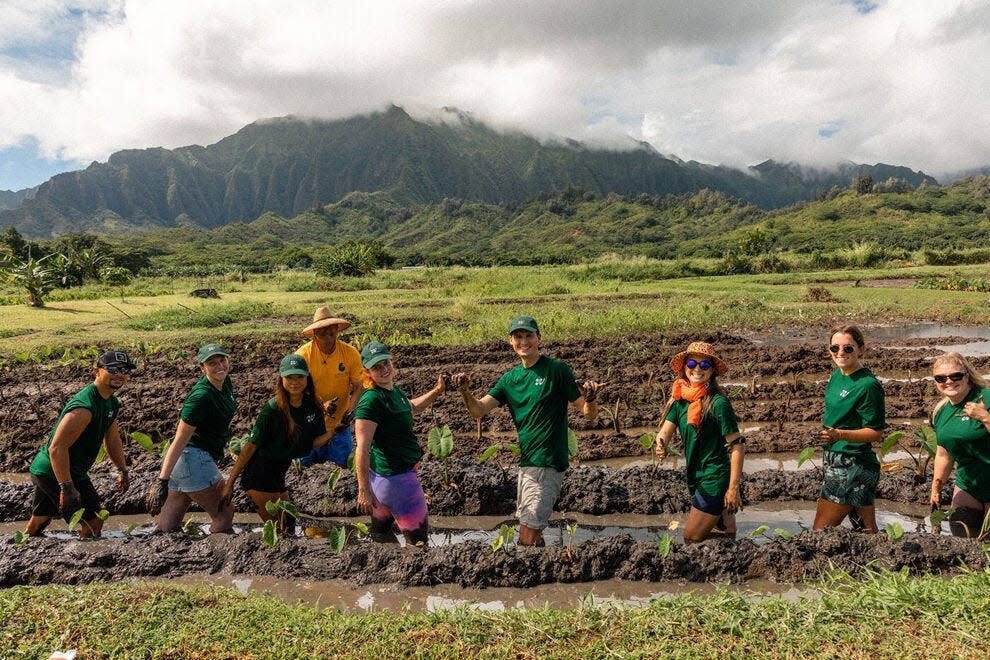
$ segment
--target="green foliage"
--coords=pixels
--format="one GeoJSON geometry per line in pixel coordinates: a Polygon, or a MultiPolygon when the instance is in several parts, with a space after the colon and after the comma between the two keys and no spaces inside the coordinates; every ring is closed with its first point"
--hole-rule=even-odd
{"type": "Polygon", "coordinates": [[[479,456],[478,463],[479,465],[483,464],[490,460],[493,456],[497,454],[501,448],[500,445],[492,445],[482,452],[483,453],[479,456]]]}
{"type": "Polygon", "coordinates": [[[72,514],[69,520],[68,527],[70,532],[74,530],[79,524],[84,514],[85,510],[86,509],[80,508],[72,514]]]}
{"type": "Polygon", "coordinates": [[[666,558],[669,554],[672,548],[673,540],[673,536],[670,534],[664,533],[660,538],[658,542],[658,552],[662,558],[666,558]]]}
{"type": "Polygon", "coordinates": [[[331,551],[337,554],[342,552],[351,538],[356,534],[360,537],[368,534],[368,527],[363,523],[350,523],[344,526],[331,527],[328,531],[328,544],[331,551]]]}
{"type": "Polygon", "coordinates": [[[950,277],[938,277],[930,276],[914,283],[914,287],[920,289],[928,289],[950,291],[972,291],[985,293],[990,291],[990,280],[981,278],[971,279],[956,276],[950,277]]]}
{"type": "Polygon", "coordinates": [[[150,452],[154,453],[155,449],[153,440],[150,436],[141,432],[135,431],[130,433],[130,438],[137,444],[150,452]]]}
{"type": "Polygon", "coordinates": [[[125,328],[136,330],[172,330],[198,328],[214,328],[240,321],[272,317],[277,315],[274,304],[270,302],[256,301],[240,301],[229,303],[206,303],[194,308],[190,308],[186,306],[153,312],[134,317],[120,324],[125,328]]]}
{"type": "Polygon", "coordinates": [[[240,453],[251,434],[243,434],[239,436],[231,436],[228,442],[228,449],[231,455],[235,457],[239,456],[240,453]]]}
{"type": "Polygon", "coordinates": [[[58,254],[53,254],[37,259],[30,256],[24,259],[13,256],[8,256],[0,259],[0,274],[19,288],[27,290],[27,300],[29,305],[36,307],[44,307],[44,297],[57,286],[59,277],[56,266],[63,257],[58,254]]]}
{"type": "Polygon", "coordinates": [[[448,424],[441,427],[435,427],[429,430],[427,447],[431,455],[438,460],[443,461],[447,459],[451,453],[453,448],[453,434],[448,424]]]}
{"type": "Polygon", "coordinates": [[[387,251],[381,241],[363,242],[347,240],[334,247],[327,256],[316,265],[316,271],[319,275],[330,278],[347,276],[360,277],[373,273],[376,269],[390,266],[395,262],[395,257],[387,251]]]}
{"type": "Polygon", "coordinates": [[[904,530],[902,525],[896,522],[886,523],[884,530],[890,541],[897,541],[902,539],[904,535],[904,530]]]}
{"type": "Polygon", "coordinates": [[[505,524],[501,524],[492,542],[492,548],[494,553],[501,549],[506,549],[513,540],[515,536],[515,528],[505,524]]]}
{"type": "Polygon", "coordinates": [[[22,545],[26,544],[30,537],[27,533],[21,530],[16,530],[13,535],[13,540],[16,545],[22,545]]]}
{"type": "Polygon", "coordinates": [[[806,461],[810,460],[818,448],[815,446],[810,446],[804,448],[799,454],[797,460],[797,467],[800,468],[806,461]]]}
{"type": "Polygon", "coordinates": [[[328,478],[327,485],[327,489],[329,493],[334,489],[336,485],[343,473],[343,470],[338,467],[332,470],[328,478]]]}

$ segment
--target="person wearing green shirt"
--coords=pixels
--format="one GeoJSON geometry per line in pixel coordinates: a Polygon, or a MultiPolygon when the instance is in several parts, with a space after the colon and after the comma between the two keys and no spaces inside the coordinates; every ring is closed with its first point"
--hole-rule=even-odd
{"type": "Polygon", "coordinates": [[[355,409],[355,434],[356,438],[355,471],[358,484],[357,506],[360,511],[371,514],[370,537],[379,542],[398,542],[392,530],[394,523],[403,535],[408,546],[424,549],[428,542],[428,515],[426,498],[417,474],[417,468],[423,452],[413,431],[413,415],[425,409],[446,390],[448,375],[442,373],[433,389],[411,400],[395,382],[397,374],[390,351],[384,344],[373,340],[362,348],[360,355],[366,379],[364,390],[355,409]]]}
{"type": "Polygon", "coordinates": [[[933,362],[933,376],[936,389],[944,396],[932,411],[931,422],[936,434],[937,444],[930,499],[933,510],[941,505],[941,492],[954,465],[956,469],[955,482],[951,502],[950,530],[957,536],[977,536],[990,507],[990,412],[986,409],[990,399],[990,384],[974,370],[973,366],[959,353],[951,352],[940,356],[933,362]]]}
{"type": "Polygon", "coordinates": [[[691,498],[691,507],[683,530],[685,542],[691,543],[705,540],[716,531],[733,538],[736,533],[735,513],[743,509],[740,487],[745,449],[732,406],[716,379],[728,369],[726,363],[717,356],[711,344],[699,341],[691,343],[671,360],[670,367],[677,376],[671,388],[671,397],[666,406],[656,438],[655,451],[660,461],[666,456],[666,447],[676,429],[684,446],[686,480],[691,498]]]}
{"type": "Polygon", "coordinates": [[[817,505],[813,530],[837,526],[848,516],[854,513],[854,527],[859,523],[868,533],[877,533],[877,526],[874,503],[880,472],[880,465],[872,444],[882,440],[882,432],[886,426],[884,393],[880,383],[870,370],[861,365],[865,352],[865,340],[860,329],[852,324],[833,328],[828,351],[835,366],[825,392],[823,427],[818,438],[824,446],[824,479],[817,505]]]}
{"type": "Polygon", "coordinates": [[[517,484],[517,514],[520,520],[519,541],[520,545],[544,545],[543,532],[549,521],[569,463],[568,440],[568,403],[573,404],[589,420],[596,420],[598,412],[597,396],[598,384],[588,380],[579,386],[570,367],[564,363],[541,353],[541,334],[536,320],[530,316],[516,316],[509,324],[509,344],[522,363],[501,376],[485,396],[478,400],[470,391],[470,378],[464,373],[454,375],[454,381],[471,416],[480,419],[499,406],[507,405],[519,437],[520,461],[517,484]]]}
{"type": "Polygon", "coordinates": [[[202,376],[192,388],[184,401],[175,437],[164,457],[158,479],[152,487],[147,498],[148,511],[153,515],[158,514],[157,529],[163,532],[171,532],[179,530],[190,505],[195,502],[211,517],[210,533],[231,532],[234,512],[231,502],[222,502],[224,481],[217,464],[223,457],[230,436],[229,425],[236,411],[237,402],[229,375],[231,364],[228,353],[219,343],[209,343],[201,346],[196,356],[202,376]]]}
{"type": "MultiPolygon", "coordinates": [[[[222,489],[221,496],[224,503],[231,500],[235,479],[241,474],[241,485],[254,504],[262,522],[274,519],[266,509],[266,503],[276,501],[291,502],[285,478],[292,459],[306,456],[314,449],[326,445],[334,435],[326,429],[323,409],[316,397],[314,386],[306,361],[300,354],[289,354],[281,360],[274,388],[274,398],[262,406],[250,434],[240,450],[222,489]]],[[[293,533],[295,525],[282,510],[276,523],[280,534],[293,533]]]]}
{"type": "Polygon", "coordinates": [[[88,474],[103,446],[118,471],[116,485],[117,491],[124,492],[130,485],[118,422],[120,403],[114,394],[127,383],[135,365],[122,350],[110,350],[99,357],[93,370],[94,380],[69,400],[29,469],[34,488],[30,517],[25,532],[32,536],[41,536],[53,517],[59,514],[68,522],[77,511],[83,509],[80,538],[100,537],[104,521],[97,515],[101,508],[100,498],[88,474]]]}

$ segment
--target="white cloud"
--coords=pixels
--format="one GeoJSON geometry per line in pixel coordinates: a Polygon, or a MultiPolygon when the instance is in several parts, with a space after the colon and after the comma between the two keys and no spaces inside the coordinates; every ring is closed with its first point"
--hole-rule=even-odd
{"type": "Polygon", "coordinates": [[[211,143],[256,119],[289,114],[337,118],[396,104],[425,113],[453,105],[497,126],[616,145],[646,139],[660,152],[705,162],[745,165],[771,158],[822,165],[844,160],[894,163],[939,172],[990,163],[990,82],[986,61],[990,48],[990,4],[974,0],[878,1],[870,12],[864,3],[779,0],[756,3],[574,0],[327,2],[320,0],[175,0],[76,0],[71,4],[45,0],[18,0],[0,6],[0,94],[16,102],[0,106],[0,149],[35,135],[42,153],[81,160],[105,160],[115,149],[211,143]]]}

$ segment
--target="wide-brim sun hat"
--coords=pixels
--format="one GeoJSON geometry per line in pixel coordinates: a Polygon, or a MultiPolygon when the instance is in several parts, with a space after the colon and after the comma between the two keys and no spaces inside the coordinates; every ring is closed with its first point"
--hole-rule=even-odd
{"type": "Polygon", "coordinates": [[[332,325],[339,325],[339,332],[351,327],[351,323],[345,319],[334,316],[328,307],[323,306],[316,309],[313,316],[313,322],[299,333],[303,336],[312,336],[316,329],[332,325]]]}
{"type": "Polygon", "coordinates": [[[713,360],[716,374],[721,375],[725,373],[727,369],[727,364],[720,358],[716,354],[714,348],[710,343],[697,341],[690,343],[686,349],[673,357],[670,362],[670,366],[673,371],[678,374],[682,373],[684,362],[689,355],[698,355],[708,357],[713,360]]]}

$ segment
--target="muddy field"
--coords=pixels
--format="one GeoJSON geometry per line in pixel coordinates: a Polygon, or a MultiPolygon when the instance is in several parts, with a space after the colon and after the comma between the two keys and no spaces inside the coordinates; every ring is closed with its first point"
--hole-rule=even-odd
{"type": "MultiPolygon", "coordinates": [[[[95,581],[134,577],[171,577],[205,573],[248,574],[420,585],[511,586],[610,579],[718,581],[756,578],[789,581],[815,576],[828,564],[854,572],[869,564],[918,572],[943,572],[984,565],[986,560],[978,544],[945,536],[910,533],[898,542],[839,530],[758,544],[746,539],[676,547],[662,557],[656,543],[620,536],[586,541],[567,553],[562,546],[494,553],[489,545],[471,541],[421,554],[360,541],[336,556],[317,538],[287,538],[271,549],[253,532],[231,536],[141,535],[85,543],[49,537],[18,546],[5,538],[0,563],[0,585],[95,581]]],[[[692,337],[637,337],[608,340],[581,340],[545,343],[546,352],[570,363],[578,378],[605,381],[601,417],[592,425],[572,411],[571,422],[580,439],[580,452],[565,480],[557,510],[588,514],[679,514],[687,509],[688,496],[681,470],[644,467],[614,468],[580,465],[587,460],[645,454],[637,439],[646,430],[654,431],[673,376],[666,364],[692,337]]],[[[820,338],[767,339],[721,334],[700,338],[713,342],[731,367],[722,381],[728,390],[751,452],[795,452],[810,444],[821,417],[823,392],[831,367],[820,338]]],[[[470,419],[456,393],[448,393],[416,421],[421,439],[431,427],[449,423],[455,434],[455,449],[446,471],[428,457],[420,471],[433,516],[513,516],[516,456],[506,450],[480,467],[476,459],[486,447],[515,441],[510,418],[498,410],[478,425],[470,419]]],[[[65,399],[92,379],[83,366],[34,365],[0,375],[0,472],[24,473],[65,399]]],[[[123,431],[143,431],[156,439],[173,434],[183,396],[197,377],[194,361],[158,354],[138,357],[142,367],[121,393],[123,431]]],[[[888,422],[894,427],[923,417],[937,399],[928,373],[935,346],[967,341],[950,337],[870,345],[866,363],[885,383],[888,422]]],[[[394,348],[401,386],[414,396],[433,385],[440,371],[465,371],[472,375],[477,393],[485,390],[516,361],[505,342],[479,346],[394,348]]],[[[270,397],[277,359],[299,345],[297,339],[232,342],[233,381],[240,402],[233,432],[246,433],[259,406],[270,397]]],[[[289,491],[307,520],[355,515],[356,482],[346,472],[331,491],[326,485],[331,469],[317,465],[300,475],[289,472],[289,491]]],[[[109,465],[96,466],[92,474],[112,515],[143,514],[142,499],[159,467],[159,457],[127,441],[133,486],[127,494],[112,493],[109,465]]],[[[745,475],[745,503],[816,499],[821,480],[819,470],[765,471],[745,475]]],[[[928,481],[906,469],[882,475],[879,496],[885,501],[918,505],[927,499],[928,481]]],[[[30,484],[0,481],[0,522],[26,519],[30,484]]],[[[240,512],[252,511],[240,492],[234,502],[240,512]]],[[[990,371],[990,358],[973,360],[982,372],[990,371]]]]}

